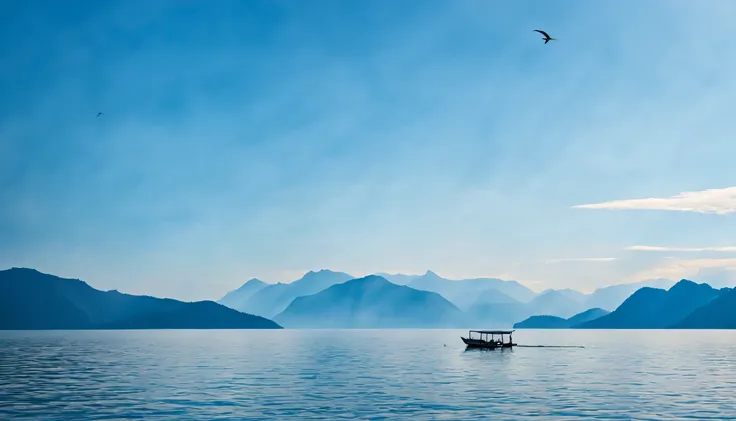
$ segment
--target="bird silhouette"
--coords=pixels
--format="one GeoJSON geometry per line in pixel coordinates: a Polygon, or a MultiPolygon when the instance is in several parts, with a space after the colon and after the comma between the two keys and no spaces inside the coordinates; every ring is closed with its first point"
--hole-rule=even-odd
{"type": "Polygon", "coordinates": [[[550,40],[555,40],[557,39],[553,38],[548,34],[545,31],[536,29],[533,31],[535,31],[543,35],[544,35],[544,40],[546,45],[550,40]]]}
{"type": "Polygon", "coordinates": [[[97,119],[100,115],[104,115],[104,113],[100,112],[99,111],[96,117],[97,119]]]}

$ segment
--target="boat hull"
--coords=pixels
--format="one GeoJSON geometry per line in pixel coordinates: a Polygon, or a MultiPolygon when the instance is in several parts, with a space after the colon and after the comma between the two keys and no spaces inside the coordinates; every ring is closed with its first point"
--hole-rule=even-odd
{"type": "Polygon", "coordinates": [[[513,343],[503,343],[491,342],[475,339],[470,339],[461,337],[461,338],[468,348],[482,348],[486,349],[507,348],[511,348],[517,344],[513,343]]]}

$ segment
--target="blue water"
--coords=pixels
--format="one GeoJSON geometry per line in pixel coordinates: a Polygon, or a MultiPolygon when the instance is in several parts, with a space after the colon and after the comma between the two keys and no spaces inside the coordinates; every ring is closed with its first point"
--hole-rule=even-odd
{"type": "Polygon", "coordinates": [[[557,420],[590,419],[661,420],[704,419],[723,420],[736,419],[736,331],[518,331],[514,338],[519,344],[584,345],[585,349],[534,348],[488,351],[466,350],[458,337],[466,331],[440,330],[287,330],[279,331],[130,331],[0,332],[0,420],[173,419],[376,420],[526,420],[530,418],[557,420]]]}

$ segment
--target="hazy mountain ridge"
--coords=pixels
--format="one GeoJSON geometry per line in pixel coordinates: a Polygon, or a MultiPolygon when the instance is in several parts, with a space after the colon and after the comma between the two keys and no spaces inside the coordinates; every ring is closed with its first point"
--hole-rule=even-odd
{"type": "Polygon", "coordinates": [[[466,310],[470,320],[478,324],[489,325],[500,328],[512,327],[515,323],[537,315],[544,315],[556,317],[562,320],[577,314],[584,310],[583,305],[573,300],[567,295],[555,290],[547,290],[527,303],[515,302],[479,303],[472,306],[466,310]]]}
{"type": "MultiPolygon", "coordinates": [[[[457,307],[466,315],[465,320],[476,325],[503,327],[511,327],[515,323],[535,315],[543,315],[556,316],[564,320],[589,308],[596,308],[589,303],[599,303],[613,310],[627,298],[626,292],[635,291],[638,286],[651,284],[674,283],[667,280],[648,280],[637,283],[600,288],[588,295],[572,289],[546,290],[538,294],[517,282],[491,278],[480,278],[460,280],[451,280],[441,277],[429,269],[422,275],[388,274],[387,276],[418,290],[438,293],[457,307]]],[[[276,284],[267,286],[251,297],[248,304],[234,308],[275,318],[275,312],[282,306],[284,310],[296,298],[320,292],[317,287],[306,290],[295,292],[292,285],[304,280],[299,280],[289,284],[276,284]]],[[[344,274],[337,281],[349,279],[350,275],[344,274]]],[[[323,283],[329,286],[340,283],[333,281],[323,283]]],[[[340,273],[324,270],[315,273],[340,273]]],[[[309,275],[314,276],[315,272],[309,272],[303,279],[309,275]]]]}
{"type": "Polygon", "coordinates": [[[570,297],[571,294],[566,294],[556,290],[550,290],[534,298],[534,299],[527,304],[528,311],[535,314],[552,315],[564,318],[567,318],[577,314],[584,310],[584,305],[570,297]]]}
{"type": "Polygon", "coordinates": [[[173,329],[182,328],[193,329],[236,328],[279,329],[279,325],[265,318],[239,312],[210,301],[188,303],[175,300],[125,294],[115,291],[104,292],[93,288],[81,280],[61,278],[31,269],[13,268],[0,272],[0,329],[173,329]]]}
{"type": "Polygon", "coordinates": [[[333,285],[342,283],[354,278],[346,273],[323,269],[316,272],[312,271],[307,272],[303,277],[290,283],[281,283],[268,285],[254,293],[245,302],[234,303],[232,308],[265,317],[272,318],[288,307],[296,298],[317,293],[333,285]]]}
{"type": "MultiPolygon", "coordinates": [[[[518,282],[491,278],[479,278],[452,280],[441,277],[428,269],[423,275],[393,274],[377,274],[393,284],[410,286],[415,289],[438,293],[463,311],[473,323],[510,327],[515,323],[534,315],[551,315],[566,319],[588,308],[602,308],[609,311],[614,310],[640,286],[675,284],[667,280],[648,280],[630,284],[615,285],[598,289],[589,295],[572,289],[548,289],[538,294],[518,282]]],[[[222,298],[219,302],[237,310],[273,318],[288,307],[296,298],[317,293],[333,285],[353,279],[350,275],[323,269],[317,272],[310,271],[300,279],[290,283],[264,284],[252,293],[239,291],[247,289],[248,283],[222,298]]]]}
{"type": "Polygon", "coordinates": [[[379,272],[374,274],[374,275],[382,277],[393,283],[397,285],[407,285],[413,280],[421,276],[422,275],[410,275],[398,273],[394,274],[379,272]]]}
{"type": "Polygon", "coordinates": [[[444,279],[429,269],[425,274],[413,279],[408,285],[413,288],[437,293],[443,296],[460,308],[467,308],[475,303],[477,295],[485,291],[497,291],[520,302],[527,302],[533,299],[537,295],[528,288],[515,281],[509,281],[493,278],[477,278],[456,280],[444,279]]]}
{"type": "Polygon", "coordinates": [[[596,289],[593,293],[587,295],[583,304],[587,308],[601,308],[609,311],[613,311],[617,308],[629,297],[638,290],[644,287],[649,287],[663,289],[668,289],[674,286],[675,282],[668,279],[659,278],[645,280],[633,283],[620,284],[612,285],[596,289]]]}
{"type": "Polygon", "coordinates": [[[225,306],[238,310],[238,308],[241,303],[246,303],[255,293],[270,285],[256,278],[252,278],[245,283],[239,288],[228,293],[216,302],[225,306]]]}
{"type": "Polygon", "coordinates": [[[706,284],[699,284],[683,279],[668,290],[646,287],[639,289],[622,303],[616,310],[607,315],[575,327],[590,329],[661,329],[676,326],[699,308],[709,303],[723,293],[723,290],[717,290],[706,284]]]}
{"type": "Polygon", "coordinates": [[[513,328],[526,329],[559,329],[570,328],[589,321],[597,319],[610,313],[603,309],[597,308],[593,308],[566,319],[560,317],[544,315],[538,315],[532,316],[518,323],[514,324],[513,328]]]}
{"type": "Polygon", "coordinates": [[[569,318],[567,320],[571,327],[576,326],[589,321],[595,320],[608,314],[610,314],[610,312],[604,309],[596,308],[592,308],[569,318]]]}
{"type": "Polygon", "coordinates": [[[559,294],[563,296],[568,299],[578,303],[582,305],[586,302],[589,297],[589,295],[583,293],[573,289],[567,288],[565,289],[548,289],[542,292],[538,295],[542,295],[550,292],[554,292],[559,294]]]}
{"type": "Polygon", "coordinates": [[[590,308],[601,308],[612,312],[626,299],[637,290],[645,286],[661,288],[670,288],[676,282],[666,279],[655,279],[645,280],[633,283],[619,284],[598,288],[594,292],[586,294],[573,289],[549,289],[537,293],[516,281],[491,278],[477,278],[454,280],[441,277],[429,269],[425,274],[420,276],[395,274],[389,276],[404,280],[410,278],[411,280],[407,285],[415,288],[439,293],[463,310],[467,310],[474,306],[498,302],[510,302],[501,298],[482,301],[477,298],[484,291],[497,291],[500,296],[507,296],[520,303],[528,303],[553,291],[566,298],[558,298],[562,301],[566,299],[581,304],[572,311],[565,311],[569,315],[590,308]]]}
{"type": "MultiPolygon", "coordinates": [[[[586,295],[573,290],[546,290],[527,302],[522,302],[488,285],[507,286],[509,281],[490,279],[474,279],[469,282],[446,280],[430,271],[419,277],[412,277],[411,283],[442,289],[457,285],[463,286],[454,293],[474,300],[464,311],[440,293],[395,284],[377,275],[356,279],[345,273],[322,270],[317,272],[311,271],[291,284],[269,284],[253,279],[223,297],[220,302],[259,299],[263,306],[272,309],[284,306],[277,318],[288,322],[291,327],[483,327],[633,329],[656,328],[736,328],[736,289],[715,289],[708,285],[682,280],[667,290],[645,286],[638,289],[611,313],[599,308],[580,310],[596,293],[586,295]]],[[[210,301],[187,303],[175,300],[124,294],[117,291],[100,291],[79,280],[61,278],[28,269],[12,269],[0,272],[0,329],[79,329],[102,328],[110,329],[175,328],[280,328],[266,318],[241,313],[210,301]]],[[[596,290],[616,295],[637,285],[668,284],[668,280],[653,280],[627,285],[617,285],[596,290]]]]}
{"type": "Polygon", "coordinates": [[[316,294],[297,298],[281,313],[274,318],[287,327],[330,328],[418,328],[462,327],[464,323],[464,316],[458,308],[439,294],[394,284],[383,278],[375,275],[371,275],[363,278],[353,279],[341,284],[334,285],[316,294]]]}

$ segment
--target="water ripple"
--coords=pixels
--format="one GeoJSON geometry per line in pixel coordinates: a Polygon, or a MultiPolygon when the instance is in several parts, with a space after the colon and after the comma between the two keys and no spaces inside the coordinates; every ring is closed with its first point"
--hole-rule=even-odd
{"type": "Polygon", "coordinates": [[[0,419],[36,420],[133,419],[160,420],[220,419],[317,420],[525,420],[531,418],[562,420],[596,419],[607,420],[736,420],[736,360],[736,332],[716,331],[691,332],[663,331],[611,332],[589,331],[523,331],[514,336],[522,344],[586,345],[586,349],[519,348],[492,352],[465,350],[458,337],[464,332],[448,330],[264,331],[0,332],[0,419]]]}

